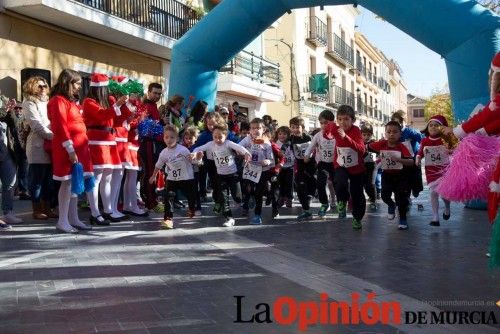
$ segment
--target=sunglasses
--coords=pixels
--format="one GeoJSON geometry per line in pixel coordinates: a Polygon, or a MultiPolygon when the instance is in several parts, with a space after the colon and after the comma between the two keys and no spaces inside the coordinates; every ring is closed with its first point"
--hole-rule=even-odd
{"type": "Polygon", "coordinates": [[[22,110],[22,107],[15,107],[14,110],[22,110]]]}
{"type": "Polygon", "coordinates": [[[45,89],[49,87],[46,85],[38,85],[39,90],[40,89],[45,89]]]}

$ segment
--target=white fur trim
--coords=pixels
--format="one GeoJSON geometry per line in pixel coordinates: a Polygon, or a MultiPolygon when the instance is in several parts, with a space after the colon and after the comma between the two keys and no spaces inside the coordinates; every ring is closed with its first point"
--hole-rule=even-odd
{"type": "Polygon", "coordinates": [[[493,101],[491,101],[488,106],[490,110],[495,110],[496,108],[497,107],[495,102],[493,101]]]}
{"type": "Polygon", "coordinates": [[[93,165],[94,170],[97,169],[121,169],[122,167],[122,165],[120,165],[105,164],[101,165],[93,165]]]}
{"type": "Polygon", "coordinates": [[[140,150],[139,149],[139,147],[130,145],[128,146],[129,150],[136,151],[140,150]]]}
{"type": "Polygon", "coordinates": [[[57,181],[64,181],[69,180],[71,179],[71,175],[68,175],[60,177],[55,175],[53,175],[53,179],[57,181]]]}
{"type": "Polygon", "coordinates": [[[128,82],[129,80],[126,76],[122,81],[118,82],[121,86],[122,85],[128,82]]]}
{"type": "Polygon", "coordinates": [[[95,174],[92,172],[85,172],[83,173],[84,177],[87,176],[92,176],[95,174]]]}
{"type": "Polygon", "coordinates": [[[495,73],[500,72],[500,66],[494,66],[492,63],[491,68],[491,70],[495,73]]]}
{"type": "Polygon", "coordinates": [[[116,137],[115,138],[116,142],[128,142],[128,138],[116,137]]]}
{"type": "Polygon", "coordinates": [[[72,153],[76,151],[75,150],[73,146],[74,145],[70,145],[65,148],[68,153],[72,153]]]}
{"type": "Polygon", "coordinates": [[[137,166],[125,166],[125,169],[129,170],[133,170],[140,171],[141,169],[141,167],[137,166]]]}
{"type": "Polygon", "coordinates": [[[115,112],[116,116],[121,116],[121,114],[120,105],[119,107],[116,103],[115,105],[114,103],[113,108],[115,112]]]}
{"type": "Polygon", "coordinates": [[[453,129],[453,131],[454,135],[458,138],[464,138],[467,134],[463,129],[461,125],[459,125],[453,129]]]}
{"type": "Polygon", "coordinates": [[[128,109],[132,112],[136,112],[137,108],[129,102],[126,102],[126,105],[128,109]]]}
{"type": "Polygon", "coordinates": [[[484,128],[482,128],[478,130],[474,133],[480,135],[487,136],[488,134],[484,128]]]}
{"type": "Polygon", "coordinates": [[[496,193],[500,193],[500,183],[499,183],[492,181],[491,181],[489,185],[489,187],[490,191],[496,193]]]}
{"type": "Polygon", "coordinates": [[[99,145],[112,146],[116,146],[116,141],[103,141],[89,140],[88,144],[91,145],[99,145]]]}
{"type": "Polygon", "coordinates": [[[62,145],[65,149],[66,148],[69,146],[73,146],[73,144],[72,140],[68,140],[64,142],[63,141],[62,145]]]}
{"type": "Polygon", "coordinates": [[[109,85],[109,81],[103,81],[101,82],[90,82],[90,87],[100,87],[107,86],[109,85]]]}

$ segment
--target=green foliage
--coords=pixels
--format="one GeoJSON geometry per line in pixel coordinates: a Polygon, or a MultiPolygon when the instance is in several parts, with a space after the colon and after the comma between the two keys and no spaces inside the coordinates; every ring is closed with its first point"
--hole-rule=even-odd
{"type": "Polygon", "coordinates": [[[424,107],[424,115],[427,122],[432,116],[438,115],[442,115],[447,119],[449,126],[453,126],[454,119],[452,111],[451,98],[450,94],[446,93],[437,93],[432,95],[427,102],[424,107]]]}

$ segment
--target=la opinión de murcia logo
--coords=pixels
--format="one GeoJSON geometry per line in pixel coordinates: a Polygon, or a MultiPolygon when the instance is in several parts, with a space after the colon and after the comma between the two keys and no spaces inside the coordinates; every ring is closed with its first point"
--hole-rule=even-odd
{"type": "Polygon", "coordinates": [[[306,331],[310,325],[374,325],[378,324],[387,325],[400,325],[404,316],[405,324],[440,324],[498,324],[494,312],[462,311],[402,311],[399,301],[375,301],[376,293],[368,293],[365,301],[360,302],[361,293],[353,292],[350,301],[329,301],[329,295],[321,292],[319,301],[298,301],[294,298],[289,296],[278,297],[271,305],[267,303],[259,303],[250,311],[244,301],[245,295],[235,296],[237,309],[235,323],[258,323],[263,324],[275,322],[284,326],[296,325],[300,331],[306,331]]]}

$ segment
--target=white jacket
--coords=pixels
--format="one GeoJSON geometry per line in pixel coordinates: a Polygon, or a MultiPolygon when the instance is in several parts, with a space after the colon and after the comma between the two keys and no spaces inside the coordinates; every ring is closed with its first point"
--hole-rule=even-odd
{"type": "Polygon", "coordinates": [[[50,122],[47,113],[47,105],[48,101],[45,102],[34,99],[30,100],[24,100],[23,105],[22,103],[23,109],[24,117],[31,129],[26,144],[26,155],[29,164],[48,164],[52,162],[49,156],[43,148],[45,139],[51,140],[53,135],[50,129],[50,122]]]}

